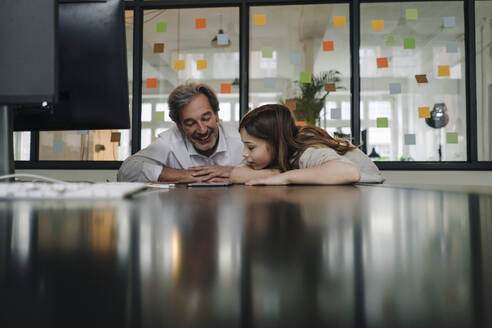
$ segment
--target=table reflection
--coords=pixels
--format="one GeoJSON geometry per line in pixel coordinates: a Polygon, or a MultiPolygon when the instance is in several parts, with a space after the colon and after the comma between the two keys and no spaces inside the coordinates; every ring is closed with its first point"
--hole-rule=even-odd
{"type": "Polygon", "coordinates": [[[179,327],[200,326],[285,326],[376,327],[455,326],[486,327],[492,320],[485,310],[491,306],[491,276],[492,196],[360,186],[342,186],[254,187],[234,186],[229,188],[177,189],[153,193],[128,201],[100,202],[38,202],[28,201],[0,202],[0,315],[11,326],[105,326],[179,327]]]}

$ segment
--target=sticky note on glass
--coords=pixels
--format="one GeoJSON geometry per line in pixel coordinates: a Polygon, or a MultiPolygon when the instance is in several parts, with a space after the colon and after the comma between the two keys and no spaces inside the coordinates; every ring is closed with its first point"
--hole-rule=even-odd
{"type": "Polygon", "coordinates": [[[324,86],[325,91],[329,92],[336,91],[336,84],[334,83],[326,83],[324,86]]]}
{"type": "Polygon", "coordinates": [[[388,118],[384,117],[381,117],[376,119],[377,123],[377,128],[387,128],[388,126],[388,118]]]}
{"type": "Polygon", "coordinates": [[[418,74],[420,75],[415,75],[415,76],[417,83],[427,83],[428,81],[427,76],[426,78],[426,74],[418,74]]]}
{"type": "Polygon", "coordinates": [[[384,29],[384,20],[372,20],[372,30],[375,31],[383,31],[384,29]]]}
{"type": "Polygon", "coordinates": [[[389,87],[390,94],[400,94],[401,92],[401,87],[400,83],[391,83],[390,82],[389,87]]]}
{"type": "Polygon", "coordinates": [[[220,45],[228,45],[229,43],[229,41],[228,34],[221,33],[217,35],[217,44],[220,45]]]}
{"type": "Polygon", "coordinates": [[[157,22],[156,25],[156,31],[159,32],[167,32],[167,22],[157,22]]]}
{"type": "Polygon", "coordinates": [[[303,83],[311,83],[312,79],[312,73],[310,72],[301,72],[300,75],[300,82],[303,83]]]}
{"type": "Polygon", "coordinates": [[[119,132],[112,132],[111,134],[110,141],[113,142],[120,142],[121,138],[121,133],[119,132]]]}
{"type": "Polygon", "coordinates": [[[407,145],[416,145],[416,135],[414,134],[405,134],[404,137],[404,144],[407,145]]]}
{"type": "Polygon", "coordinates": [[[197,60],[197,70],[202,70],[207,68],[207,60],[203,59],[201,60],[197,60]]]}
{"type": "Polygon", "coordinates": [[[271,47],[263,47],[262,50],[262,57],[265,58],[272,58],[273,56],[273,48],[271,47]]]}
{"type": "Polygon", "coordinates": [[[294,99],[287,99],[285,103],[285,106],[292,110],[296,110],[296,100],[294,99]]]}
{"type": "Polygon", "coordinates": [[[382,58],[377,58],[377,67],[380,68],[387,68],[388,66],[388,58],[386,57],[380,57],[382,58]]]}
{"type": "Polygon", "coordinates": [[[82,135],[87,135],[88,134],[88,130],[79,130],[78,129],[77,134],[82,135]]]}
{"type": "Polygon", "coordinates": [[[291,53],[290,56],[290,63],[296,65],[301,65],[302,61],[302,57],[300,53],[291,53]]]}
{"type": "Polygon", "coordinates": [[[454,132],[449,132],[447,133],[446,134],[446,143],[449,144],[458,144],[458,133],[454,132]]]}
{"type": "Polygon", "coordinates": [[[163,53],[164,51],[164,43],[155,43],[154,45],[153,52],[156,53],[163,53]]]}
{"type": "Polygon", "coordinates": [[[334,120],[337,119],[341,119],[341,108],[331,108],[330,111],[330,118],[334,120]]]}
{"type": "Polygon", "coordinates": [[[456,26],[456,21],[455,16],[444,16],[443,18],[442,16],[443,22],[443,26],[447,28],[457,27],[456,26]]]}
{"type": "Polygon", "coordinates": [[[206,27],[206,18],[196,18],[195,21],[195,28],[198,29],[205,29],[206,27]]]}
{"type": "Polygon", "coordinates": [[[185,66],[185,60],[175,60],[174,63],[174,69],[177,70],[184,70],[185,66]]]}
{"type": "Polygon", "coordinates": [[[63,141],[58,140],[54,140],[53,143],[53,152],[63,152],[64,150],[64,145],[63,141]]]}
{"type": "Polygon", "coordinates": [[[344,16],[334,16],[334,26],[337,27],[342,27],[346,26],[346,17],[344,16]]]}
{"type": "Polygon", "coordinates": [[[334,41],[323,41],[322,45],[323,49],[323,51],[334,51],[334,41]]]}
{"type": "Polygon", "coordinates": [[[164,121],[164,119],[165,113],[162,111],[156,111],[155,113],[154,111],[153,117],[153,121],[155,122],[159,122],[164,121]]]}
{"type": "Polygon", "coordinates": [[[221,83],[220,86],[220,93],[226,94],[230,94],[231,93],[231,89],[232,87],[231,83],[221,83]]]}
{"type": "Polygon", "coordinates": [[[254,25],[265,25],[266,23],[266,16],[265,14],[261,14],[259,15],[254,15],[254,25]]]}
{"type": "Polygon", "coordinates": [[[418,108],[419,118],[430,118],[431,116],[430,112],[430,108],[428,107],[420,107],[418,108]]]}
{"type": "Polygon", "coordinates": [[[276,82],[276,78],[270,77],[266,77],[268,78],[264,78],[264,88],[275,88],[276,82]]]}
{"type": "Polygon", "coordinates": [[[148,78],[146,81],[146,88],[150,89],[157,88],[157,79],[155,78],[148,78]]]}
{"type": "Polygon", "coordinates": [[[438,66],[438,76],[445,77],[451,76],[450,75],[450,69],[449,65],[441,65],[443,66],[438,66]]]}
{"type": "Polygon", "coordinates": [[[418,20],[418,9],[406,9],[405,14],[406,12],[406,19],[409,20],[418,20]]]}
{"type": "Polygon", "coordinates": [[[415,47],[415,39],[413,38],[404,38],[404,49],[415,49],[416,45],[415,47]]]}
{"type": "Polygon", "coordinates": [[[458,46],[457,42],[451,41],[447,41],[446,44],[446,52],[449,53],[458,53],[458,46]]]}
{"type": "Polygon", "coordinates": [[[386,35],[385,38],[385,45],[388,46],[396,46],[397,44],[397,39],[395,35],[386,35]]]}

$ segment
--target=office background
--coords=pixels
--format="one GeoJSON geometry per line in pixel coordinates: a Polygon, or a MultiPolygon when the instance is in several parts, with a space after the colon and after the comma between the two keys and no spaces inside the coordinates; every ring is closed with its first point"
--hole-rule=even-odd
{"type": "Polygon", "coordinates": [[[217,91],[220,103],[219,116],[223,123],[235,125],[248,109],[265,103],[286,102],[301,95],[301,86],[331,71],[333,80],[323,82],[329,91],[316,124],[333,134],[345,135],[358,144],[364,139],[367,149],[386,176],[395,181],[415,181],[416,176],[425,182],[467,184],[490,184],[492,150],[490,88],[492,76],[492,1],[274,1],[141,1],[126,1],[126,28],[130,99],[129,108],[132,120],[132,130],[110,131],[65,131],[33,133],[14,133],[16,169],[72,175],[71,170],[81,170],[93,180],[112,179],[122,160],[151,143],[158,134],[171,126],[167,105],[167,96],[174,87],[189,79],[205,81],[217,91]],[[442,109],[441,127],[433,127],[429,117],[442,109]]]}

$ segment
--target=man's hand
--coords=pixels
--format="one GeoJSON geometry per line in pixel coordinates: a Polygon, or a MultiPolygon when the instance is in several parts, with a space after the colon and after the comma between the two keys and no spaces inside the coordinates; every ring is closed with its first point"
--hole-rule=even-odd
{"type": "Polygon", "coordinates": [[[215,165],[211,166],[207,166],[191,167],[187,169],[190,171],[192,177],[200,178],[202,182],[203,181],[216,182],[229,182],[230,175],[234,167],[230,166],[222,166],[215,165]]]}

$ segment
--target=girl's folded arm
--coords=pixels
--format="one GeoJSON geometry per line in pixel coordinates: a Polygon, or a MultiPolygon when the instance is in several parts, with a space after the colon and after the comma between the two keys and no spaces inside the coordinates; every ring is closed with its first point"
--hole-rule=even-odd
{"type": "Polygon", "coordinates": [[[283,173],[285,179],[287,184],[321,184],[325,185],[338,184],[349,184],[357,182],[360,180],[360,170],[353,164],[344,162],[337,160],[331,160],[319,165],[309,168],[291,170],[283,173]]]}
{"type": "Polygon", "coordinates": [[[233,183],[243,183],[250,180],[263,178],[278,174],[281,172],[277,169],[266,169],[256,170],[246,165],[238,166],[233,169],[230,176],[230,181],[233,183]]]}

